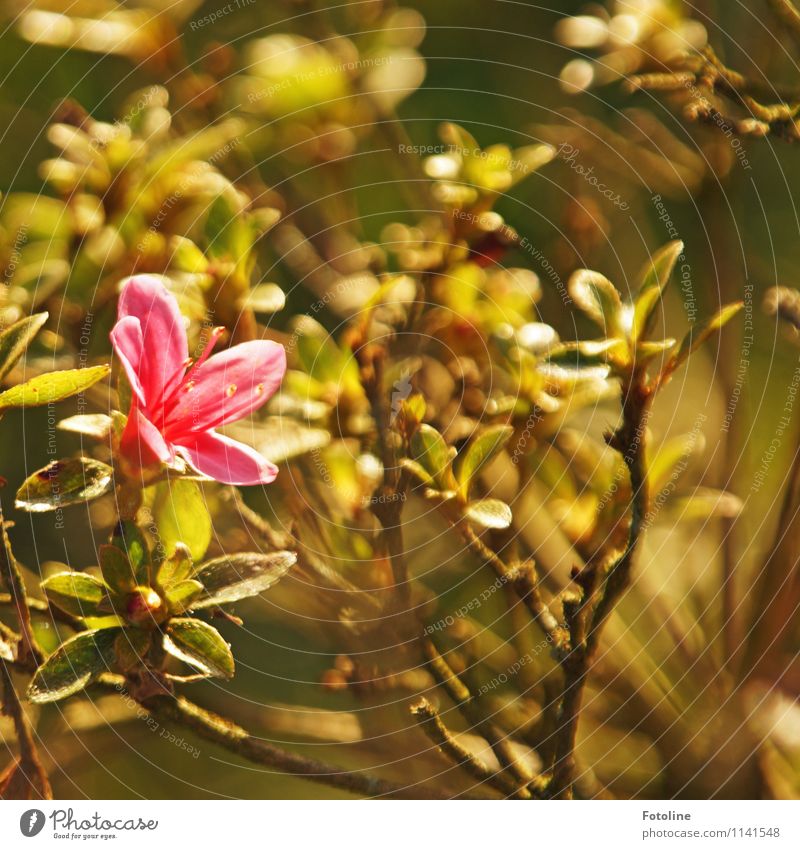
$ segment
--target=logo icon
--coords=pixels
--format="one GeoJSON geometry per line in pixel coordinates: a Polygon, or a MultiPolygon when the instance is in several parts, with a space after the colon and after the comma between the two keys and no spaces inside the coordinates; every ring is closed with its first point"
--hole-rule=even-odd
{"type": "Polygon", "coordinates": [[[27,837],[33,837],[39,834],[43,829],[46,820],[45,815],[41,810],[35,809],[30,809],[22,814],[20,821],[20,829],[23,835],[27,837]]]}

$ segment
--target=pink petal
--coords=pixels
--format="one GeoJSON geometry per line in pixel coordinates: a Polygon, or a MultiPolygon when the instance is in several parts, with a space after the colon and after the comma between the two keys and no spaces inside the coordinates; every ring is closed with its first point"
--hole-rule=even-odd
{"type": "Polygon", "coordinates": [[[126,316],[116,323],[110,334],[111,341],[114,351],[120,360],[132,389],[142,404],[146,403],[144,391],[139,376],[139,371],[143,350],[143,339],[141,325],[138,319],[132,316],[126,316]]]}
{"type": "Polygon", "coordinates": [[[212,432],[200,433],[186,434],[176,446],[176,450],[199,472],[222,483],[234,485],[250,485],[272,483],[279,470],[254,449],[228,437],[212,432]]]}
{"type": "Polygon", "coordinates": [[[160,405],[163,398],[176,389],[183,377],[188,356],[188,344],[184,322],[175,299],[158,277],[151,275],[138,275],[128,279],[122,290],[118,306],[118,316],[120,321],[130,316],[140,320],[143,347],[137,370],[148,409],[154,412],[160,405]]]}
{"type": "Polygon", "coordinates": [[[171,409],[166,411],[166,431],[178,440],[181,433],[205,431],[238,420],[264,404],[278,388],[286,369],[286,354],[282,345],[271,341],[257,340],[240,344],[211,357],[198,368],[176,395],[171,409]]]}
{"type": "Polygon", "coordinates": [[[120,451],[122,455],[132,468],[137,469],[145,468],[158,464],[171,462],[174,458],[174,451],[167,443],[157,427],[142,413],[136,400],[134,399],[120,442],[120,451]]]}

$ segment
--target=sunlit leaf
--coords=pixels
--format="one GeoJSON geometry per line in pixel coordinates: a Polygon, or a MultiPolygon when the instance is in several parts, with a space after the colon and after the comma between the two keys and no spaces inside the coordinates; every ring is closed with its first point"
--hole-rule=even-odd
{"type": "Polygon", "coordinates": [[[504,529],[510,526],[513,517],[510,507],[502,501],[490,498],[471,502],[465,507],[465,516],[471,521],[485,528],[498,529],[504,529]]]}
{"type": "Polygon", "coordinates": [[[743,307],[743,302],[735,302],[724,307],[711,318],[685,336],[677,352],[671,356],[665,366],[660,379],[663,383],[676,370],[687,361],[689,357],[715,333],[731,320],[743,307]]]}
{"type": "Polygon", "coordinates": [[[56,510],[62,507],[92,500],[110,491],[113,486],[113,469],[105,464],[89,458],[80,458],[54,461],[28,478],[17,491],[15,505],[19,509],[31,512],[43,512],[56,510]]]}
{"type": "Polygon", "coordinates": [[[112,418],[104,414],[82,414],[69,417],[58,422],[57,427],[62,430],[96,438],[103,438],[107,436],[112,428],[113,422],[112,418]]]}
{"type": "Polygon", "coordinates": [[[216,677],[229,678],[233,677],[235,670],[234,660],[229,646],[215,628],[200,620],[188,618],[177,618],[169,621],[163,640],[164,649],[171,655],[196,668],[205,674],[216,677]]]}
{"type": "Polygon", "coordinates": [[[125,553],[117,546],[108,544],[99,546],[99,560],[103,578],[110,589],[117,594],[123,594],[132,592],[139,582],[129,559],[125,553]]]}
{"type": "Polygon", "coordinates": [[[575,272],[570,279],[568,286],[569,292],[578,307],[610,336],[617,336],[622,334],[622,303],[620,295],[616,288],[608,279],[598,272],[583,269],[575,272]]]}
{"type": "Polygon", "coordinates": [[[648,463],[647,476],[650,489],[653,496],[657,496],[664,488],[671,479],[676,480],[686,467],[688,458],[696,451],[701,451],[705,443],[702,433],[689,433],[670,439],[660,446],[648,463]]]}
{"type": "Polygon", "coordinates": [[[264,283],[258,285],[252,289],[247,299],[248,306],[256,313],[271,314],[279,311],[284,308],[286,301],[286,297],[282,289],[276,283],[264,283]]]}
{"type": "Polygon", "coordinates": [[[434,479],[431,475],[421,464],[408,458],[401,458],[400,465],[416,478],[427,486],[432,487],[436,485],[434,479]]]}
{"type": "Polygon", "coordinates": [[[698,487],[691,495],[675,497],[668,502],[668,508],[665,518],[671,521],[703,521],[714,518],[732,519],[737,517],[743,509],[743,503],[740,498],[729,492],[702,487],[698,487]]]}
{"type": "Polygon", "coordinates": [[[142,532],[134,522],[125,520],[119,522],[116,526],[110,543],[122,552],[128,559],[133,570],[136,586],[149,583],[150,551],[146,540],[142,532]]]}
{"type": "Polygon", "coordinates": [[[166,599],[171,613],[176,614],[182,614],[194,606],[192,603],[203,593],[204,587],[198,580],[189,579],[175,584],[166,591],[166,599]]]}
{"type": "Polygon", "coordinates": [[[186,545],[195,561],[200,560],[209,546],[212,536],[211,518],[201,489],[198,482],[182,478],[164,481],[156,485],[156,493],[152,509],[161,544],[167,557],[175,552],[176,544],[181,543],[186,545]]]}
{"type": "Polygon", "coordinates": [[[652,327],[656,307],[669,280],[679,256],[683,253],[684,245],[682,241],[672,241],[660,249],[648,260],[639,277],[640,282],[635,302],[630,337],[634,345],[639,340],[645,338],[652,327]]]}
{"type": "Polygon", "coordinates": [[[88,574],[77,572],[63,572],[51,576],[41,582],[41,587],[47,598],[51,603],[74,616],[82,617],[99,616],[104,614],[100,604],[107,599],[107,587],[103,582],[88,574]]]}
{"type": "Polygon", "coordinates": [[[6,377],[48,318],[47,311],[18,320],[0,333],[0,382],[6,377]]]}
{"type": "Polygon", "coordinates": [[[508,441],[514,429],[507,425],[496,425],[488,428],[473,440],[468,447],[464,450],[455,467],[455,474],[462,497],[467,499],[471,481],[476,477],[483,467],[493,459],[502,449],[508,441]]]}
{"type": "Polygon", "coordinates": [[[66,370],[39,375],[24,383],[0,393],[0,409],[18,407],[37,406],[57,402],[86,390],[109,373],[111,367],[105,365],[93,367],[66,370]]]}
{"type": "Polygon", "coordinates": [[[37,670],[28,688],[28,696],[32,702],[40,704],[60,700],[81,690],[100,674],[110,670],[114,661],[114,642],[121,631],[118,627],[99,630],[83,632],[69,639],[51,654],[37,670]]]}
{"type": "Polygon", "coordinates": [[[197,608],[234,602],[263,592],[283,577],[296,562],[296,556],[293,552],[284,551],[267,554],[253,553],[235,554],[209,561],[201,566],[193,577],[203,585],[206,594],[193,606],[197,608]]]}
{"type": "Polygon", "coordinates": [[[434,428],[427,424],[422,424],[412,438],[410,446],[413,457],[428,473],[438,485],[442,489],[448,488],[447,474],[451,460],[450,452],[441,434],[434,428]]]}

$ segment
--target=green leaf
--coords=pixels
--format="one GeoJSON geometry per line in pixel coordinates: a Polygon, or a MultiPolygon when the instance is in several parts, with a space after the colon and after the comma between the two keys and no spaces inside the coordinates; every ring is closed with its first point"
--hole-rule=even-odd
{"type": "Polygon", "coordinates": [[[117,546],[109,544],[104,544],[99,547],[99,560],[103,578],[110,589],[117,595],[122,595],[132,592],[138,584],[137,577],[128,556],[117,546]]]}
{"type": "Polygon", "coordinates": [[[170,556],[175,552],[177,543],[185,543],[194,561],[201,560],[212,539],[212,523],[201,488],[197,482],[183,478],[167,480],[157,484],[153,510],[153,514],[165,555],[170,556]]]}
{"type": "Polygon", "coordinates": [[[616,288],[608,279],[598,272],[583,269],[575,272],[570,279],[568,286],[569,292],[578,307],[589,317],[604,330],[607,336],[622,336],[622,317],[623,307],[620,295],[616,288]]]}
{"type": "Polygon", "coordinates": [[[466,506],[465,515],[469,520],[485,528],[498,529],[504,529],[509,527],[512,521],[512,513],[510,507],[502,501],[495,499],[483,499],[471,502],[466,506]]]}
{"type": "Polygon", "coordinates": [[[735,495],[728,492],[708,488],[698,487],[691,495],[672,498],[668,503],[665,518],[671,522],[696,521],[704,521],[714,518],[734,519],[740,514],[743,508],[743,502],[735,495]]]}
{"type": "Polygon", "coordinates": [[[43,312],[19,320],[0,333],[0,382],[6,377],[48,318],[48,312],[43,312]]]}
{"type": "Polygon", "coordinates": [[[702,451],[705,443],[704,437],[699,433],[689,433],[672,438],[661,445],[648,463],[647,476],[650,491],[653,497],[657,497],[671,480],[677,480],[686,467],[688,458],[696,451],[702,451]]]}
{"type": "Polygon", "coordinates": [[[513,433],[513,427],[506,425],[497,425],[488,428],[471,442],[469,446],[465,449],[456,465],[455,474],[459,487],[459,492],[465,500],[468,496],[470,484],[484,466],[492,460],[503,448],[513,433]]]}
{"type": "Polygon", "coordinates": [[[103,463],[84,457],[80,458],[54,461],[28,478],[17,491],[15,505],[19,509],[31,512],[43,512],[56,510],[62,507],[92,500],[105,494],[113,488],[114,481],[112,468],[103,463]]]}
{"type": "Polygon", "coordinates": [[[28,697],[33,702],[39,704],[60,700],[81,690],[100,674],[110,670],[114,661],[114,642],[120,631],[119,627],[80,633],[66,641],[48,657],[35,673],[28,689],[28,697]]]}
{"type": "Polygon", "coordinates": [[[677,240],[669,243],[657,251],[646,263],[640,274],[638,292],[635,303],[630,336],[633,345],[639,340],[645,338],[651,329],[655,313],[655,308],[662,296],[677,261],[684,249],[684,242],[677,240]]]}
{"type": "Polygon", "coordinates": [[[207,675],[225,678],[232,678],[235,671],[234,660],[229,646],[215,628],[200,620],[188,618],[175,618],[168,623],[163,640],[164,649],[173,656],[191,665],[207,675]]]}
{"type": "Polygon", "coordinates": [[[431,487],[435,487],[435,482],[433,478],[425,468],[419,463],[408,458],[401,458],[400,465],[415,477],[427,486],[431,487]]]}
{"type": "Polygon", "coordinates": [[[125,520],[118,523],[112,536],[111,544],[122,552],[128,559],[133,570],[136,585],[147,585],[149,581],[149,568],[151,561],[149,548],[144,535],[135,523],[125,520]]]}
{"type": "Polygon", "coordinates": [[[263,283],[254,287],[247,298],[246,303],[254,312],[262,314],[273,314],[283,309],[286,302],[286,297],[282,289],[276,283],[263,283]]]}
{"type": "Polygon", "coordinates": [[[193,570],[193,561],[188,548],[182,543],[177,543],[173,554],[160,563],[156,576],[156,582],[158,586],[165,590],[189,578],[193,570]]]}
{"type": "Polygon", "coordinates": [[[447,475],[451,459],[449,450],[443,438],[436,429],[427,424],[422,424],[412,437],[410,446],[413,457],[431,476],[440,489],[449,489],[447,475]]]}
{"type": "Polygon", "coordinates": [[[105,438],[109,433],[113,425],[113,421],[111,417],[104,414],[80,414],[63,419],[57,423],[58,429],[96,438],[105,438]]]}
{"type": "Polygon", "coordinates": [[[109,611],[101,609],[102,602],[107,599],[107,587],[103,582],[92,576],[81,572],[62,572],[49,577],[41,582],[41,587],[47,598],[51,603],[70,614],[79,617],[101,616],[109,611]]]}
{"type": "Polygon", "coordinates": [[[39,375],[24,383],[0,393],[0,409],[43,405],[60,401],[85,390],[106,376],[111,369],[108,365],[66,370],[39,375]]]}
{"type": "Polygon", "coordinates": [[[647,261],[639,274],[638,291],[639,295],[648,290],[654,288],[663,291],[667,284],[677,261],[684,250],[684,243],[680,240],[674,240],[661,247],[647,261]]]}
{"type": "Polygon", "coordinates": [[[193,607],[192,603],[203,593],[204,587],[199,581],[191,579],[173,585],[170,589],[166,591],[166,599],[171,613],[176,614],[181,614],[193,607]]]}
{"type": "Polygon", "coordinates": [[[252,553],[236,554],[208,561],[199,568],[194,577],[203,585],[205,596],[194,605],[195,609],[233,602],[256,595],[268,589],[286,574],[296,561],[296,556],[293,552],[282,551],[268,554],[252,553]]]}
{"type": "Polygon", "coordinates": [[[693,330],[684,337],[678,350],[667,362],[660,378],[661,383],[671,376],[673,372],[686,362],[690,356],[714,334],[727,324],[743,307],[743,302],[735,302],[724,307],[712,317],[701,325],[697,330],[693,330]]]}

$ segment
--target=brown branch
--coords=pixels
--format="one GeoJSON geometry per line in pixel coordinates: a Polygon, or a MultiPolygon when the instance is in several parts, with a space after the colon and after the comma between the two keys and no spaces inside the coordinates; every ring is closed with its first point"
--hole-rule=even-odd
{"type": "Polygon", "coordinates": [[[2,710],[12,718],[19,747],[19,759],[11,763],[0,778],[0,798],[53,799],[52,790],[45,770],[41,762],[30,724],[25,714],[13,684],[9,668],[5,661],[0,661],[0,681],[2,685],[2,710]]]}
{"type": "Polygon", "coordinates": [[[30,656],[39,664],[43,658],[43,653],[37,643],[33,634],[27,595],[21,572],[12,551],[2,510],[0,506],[0,527],[2,535],[2,541],[0,545],[0,571],[7,585],[10,594],[13,600],[20,627],[21,637],[19,648],[20,655],[23,659],[30,656]]]}
{"type": "Polygon", "coordinates": [[[526,799],[532,798],[527,786],[533,778],[513,751],[507,739],[493,723],[485,718],[477,702],[467,687],[447,662],[430,639],[422,639],[422,646],[430,671],[438,682],[446,691],[470,726],[488,742],[502,767],[515,777],[517,784],[514,797],[526,799]]]}
{"type": "Polygon", "coordinates": [[[480,782],[490,785],[505,796],[516,796],[518,791],[517,785],[504,773],[493,770],[478,757],[462,746],[455,738],[440,718],[438,710],[426,699],[422,698],[419,702],[411,707],[411,712],[418,723],[420,728],[439,748],[443,753],[462,768],[467,773],[480,782]]]}
{"type": "Polygon", "coordinates": [[[448,795],[422,786],[405,786],[357,772],[347,771],[314,759],[287,751],[254,736],[229,720],[202,708],[180,696],[158,696],[141,703],[143,707],[155,718],[161,721],[175,723],[194,732],[200,737],[216,744],[238,756],[280,772],[297,776],[361,796],[418,799],[447,799],[448,795]]]}
{"type": "Polygon", "coordinates": [[[557,798],[572,798],[575,773],[575,751],[577,731],[585,686],[598,645],[603,626],[630,582],[635,555],[642,534],[649,503],[645,457],[645,433],[652,397],[642,370],[635,368],[623,384],[623,400],[622,423],[608,441],[620,452],[629,472],[631,488],[631,514],[628,540],[622,553],[601,577],[598,563],[591,561],[574,576],[581,593],[564,597],[564,611],[570,631],[570,651],[562,661],[564,683],[559,725],[556,734],[552,779],[547,789],[548,795],[557,798]],[[594,603],[598,591],[599,599],[594,603]]]}
{"type": "Polygon", "coordinates": [[[445,515],[453,528],[457,530],[471,551],[493,570],[502,581],[507,581],[514,589],[534,620],[556,650],[565,650],[568,646],[568,634],[558,621],[542,598],[537,581],[534,565],[530,560],[515,567],[507,566],[500,556],[485,544],[469,523],[460,516],[454,515],[448,511],[445,515]]]}

